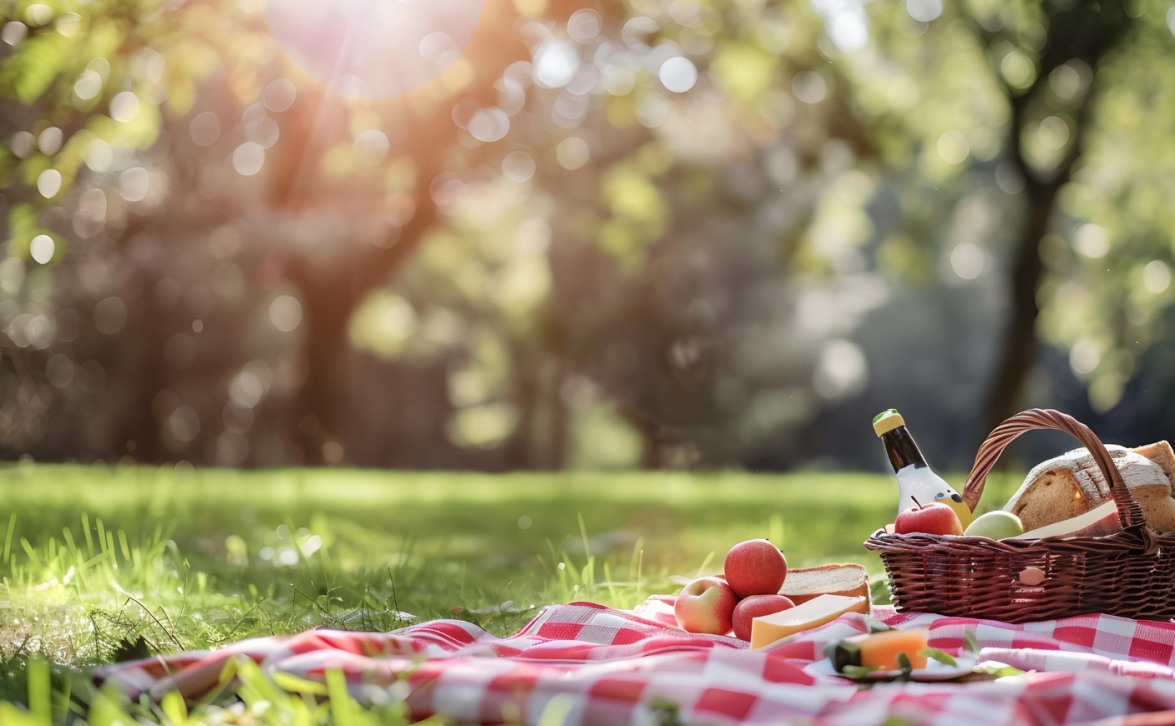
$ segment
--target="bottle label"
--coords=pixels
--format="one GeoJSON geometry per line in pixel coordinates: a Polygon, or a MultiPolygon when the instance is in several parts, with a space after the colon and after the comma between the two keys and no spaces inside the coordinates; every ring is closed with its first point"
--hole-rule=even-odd
{"type": "Polygon", "coordinates": [[[928,466],[912,464],[903,468],[896,473],[899,490],[899,512],[909,508],[959,497],[956,501],[962,501],[957,492],[944,480],[936,474],[928,466]]]}

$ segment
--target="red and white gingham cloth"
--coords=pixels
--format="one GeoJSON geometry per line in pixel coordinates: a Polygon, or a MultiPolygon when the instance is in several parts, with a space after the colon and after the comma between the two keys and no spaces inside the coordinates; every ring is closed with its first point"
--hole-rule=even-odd
{"type": "Polygon", "coordinates": [[[584,602],[548,607],[516,635],[500,639],[464,621],[440,620],[384,634],[313,630],[297,635],[252,639],[212,652],[195,652],[101,667],[94,672],[95,680],[136,697],[145,693],[157,698],[173,688],[195,699],[216,688],[230,658],[250,658],[266,672],[323,681],[329,669],[344,673],[352,696],[367,702],[403,697],[414,719],[437,714],[458,724],[559,723],[568,726],[616,726],[658,723],[661,709],[672,706],[680,723],[701,725],[810,723],[816,726],[872,726],[897,721],[915,726],[1089,724],[1099,726],[1137,726],[1175,723],[1175,625],[1096,615],[1022,625],[876,609],[874,616],[895,627],[929,627],[931,646],[957,654],[969,629],[983,648],[980,657],[1035,672],[986,682],[881,684],[862,690],[846,680],[807,672],[804,667],[821,658],[824,643],[866,631],[865,618],[854,613],[756,652],[737,639],[689,634],[672,626],[671,598],[653,598],[634,614],[584,602]]]}

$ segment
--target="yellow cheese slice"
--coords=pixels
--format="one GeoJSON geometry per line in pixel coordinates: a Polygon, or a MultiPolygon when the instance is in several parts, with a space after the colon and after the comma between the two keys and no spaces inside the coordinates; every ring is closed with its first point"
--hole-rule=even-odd
{"type": "Polygon", "coordinates": [[[762,648],[788,636],[825,624],[848,612],[869,613],[869,600],[862,596],[853,597],[827,594],[812,599],[793,608],[769,615],[754,618],[752,622],[752,632],[750,642],[751,649],[762,648]]]}

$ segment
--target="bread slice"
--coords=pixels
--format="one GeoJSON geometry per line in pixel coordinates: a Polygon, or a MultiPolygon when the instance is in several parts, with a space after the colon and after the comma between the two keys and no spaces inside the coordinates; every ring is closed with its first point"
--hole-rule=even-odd
{"type": "Polygon", "coordinates": [[[868,603],[870,592],[868,574],[864,566],[856,564],[828,564],[815,567],[794,569],[789,570],[779,593],[787,597],[798,605],[825,594],[853,597],[864,596],[868,603]]]}
{"type": "MultiPolygon", "coordinates": [[[[1029,473],[1021,487],[1003,508],[1020,517],[1026,530],[1034,530],[1077,517],[1111,500],[1109,486],[1089,452],[1082,447],[1040,464],[1029,473]]],[[[1160,533],[1175,531],[1175,501],[1172,497],[1172,483],[1160,461],[1175,469],[1175,454],[1165,442],[1142,448],[1154,459],[1120,446],[1106,447],[1132,495],[1139,503],[1148,524],[1160,533]]]]}
{"type": "Polygon", "coordinates": [[[1166,440],[1132,449],[1132,451],[1157,464],[1163,471],[1169,481],[1175,484],[1175,452],[1166,440]]]}

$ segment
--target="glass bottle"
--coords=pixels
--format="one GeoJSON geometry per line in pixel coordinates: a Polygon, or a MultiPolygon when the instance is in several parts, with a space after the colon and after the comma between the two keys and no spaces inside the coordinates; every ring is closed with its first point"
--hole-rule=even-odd
{"type": "Polygon", "coordinates": [[[896,409],[890,409],[877,415],[873,420],[874,431],[882,441],[898,482],[899,492],[898,511],[935,502],[946,504],[955,511],[964,529],[972,522],[972,513],[958,493],[930,468],[914,439],[907,428],[903,418],[896,409]]]}

